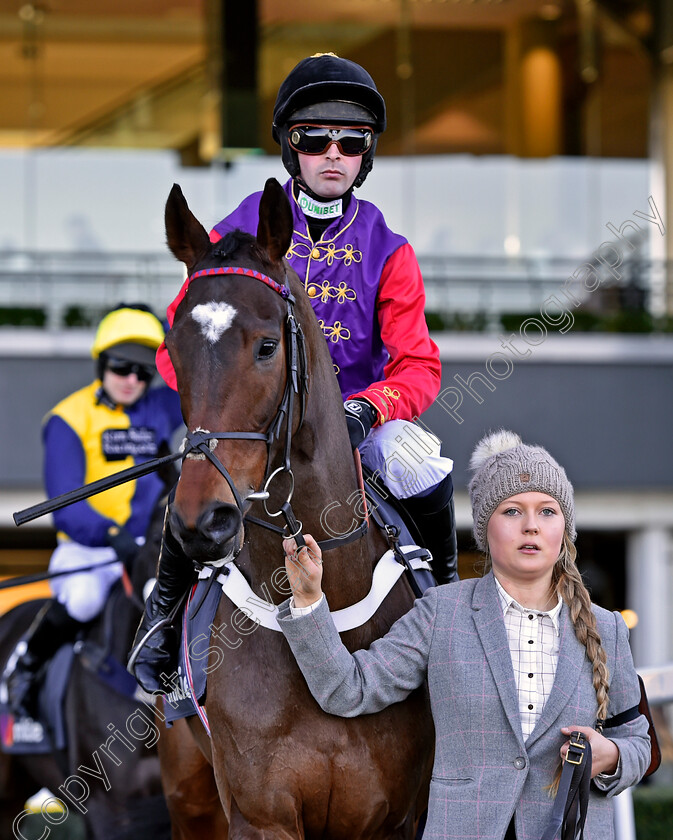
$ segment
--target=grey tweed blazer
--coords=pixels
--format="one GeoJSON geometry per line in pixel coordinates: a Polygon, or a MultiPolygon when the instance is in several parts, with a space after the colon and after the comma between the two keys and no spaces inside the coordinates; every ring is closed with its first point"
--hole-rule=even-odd
{"type": "MultiPolygon", "coordinates": [[[[524,743],[519,715],[516,686],[502,612],[492,574],[431,589],[371,647],[351,655],[343,646],[331,620],[326,600],[311,614],[292,619],[288,600],[280,607],[279,622],[314,697],[326,712],[347,717],[376,712],[404,698],[427,678],[436,732],[436,746],[425,840],[502,840],[514,814],[518,840],[540,840],[553,806],[547,791],[559,762],[559,750],[566,739],[559,730],[563,726],[594,726],[597,710],[591,665],[581,644],[577,641],[565,604],[560,613],[560,654],[553,688],[533,732],[524,743]]],[[[641,717],[606,732],[620,749],[621,774],[600,791],[593,783],[585,831],[585,840],[613,840],[613,813],[607,798],[638,782],[649,763],[650,749],[646,718],[641,717]]],[[[611,675],[609,717],[638,705],[640,691],[628,641],[628,630],[619,614],[593,607],[611,675]]]]}

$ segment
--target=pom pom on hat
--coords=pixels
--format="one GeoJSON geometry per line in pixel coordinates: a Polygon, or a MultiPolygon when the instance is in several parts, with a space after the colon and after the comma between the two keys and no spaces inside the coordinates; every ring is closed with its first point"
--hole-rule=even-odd
{"type": "Polygon", "coordinates": [[[524,444],[516,433],[503,429],[487,434],[476,446],[470,460],[470,469],[474,474],[468,488],[472,506],[474,538],[480,550],[487,551],[487,528],[490,518],[500,503],[517,494],[527,492],[538,492],[545,493],[557,500],[564,515],[566,531],[573,542],[576,538],[573,488],[563,469],[543,447],[524,444]]]}
{"type": "Polygon", "coordinates": [[[469,465],[470,471],[475,472],[491,457],[499,453],[515,447],[523,443],[518,434],[507,430],[499,430],[485,436],[476,446],[472,454],[469,465]]]}

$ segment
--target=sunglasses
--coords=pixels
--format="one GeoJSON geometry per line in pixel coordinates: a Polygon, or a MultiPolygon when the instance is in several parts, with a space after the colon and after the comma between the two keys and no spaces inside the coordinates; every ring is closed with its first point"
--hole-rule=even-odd
{"type": "Polygon", "coordinates": [[[374,136],[372,128],[366,127],[345,127],[302,125],[297,125],[290,128],[289,133],[289,144],[295,151],[309,155],[317,155],[325,152],[332,143],[336,144],[342,154],[346,156],[355,156],[362,155],[371,148],[374,136]]]}
{"type": "Polygon", "coordinates": [[[126,377],[134,373],[140,382],[150,382],[156,372],[154,367],[121,359],[109,358],[106,363],[106,369],[121,377],[126,377]]]}

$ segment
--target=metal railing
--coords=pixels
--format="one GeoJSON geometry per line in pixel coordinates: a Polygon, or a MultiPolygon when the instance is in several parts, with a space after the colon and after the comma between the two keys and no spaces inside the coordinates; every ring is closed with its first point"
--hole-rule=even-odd
{"type": "Polygon", "coordinates": [[[609,295],[613,306],[636,308],[650,307],[654,314],[663,314],[666,310],[667,290],[673,281],[673,264],[664,260],[635,256],[625,260],[613,274],[592,255],[587,259],[514,257],[438,257],[418,255],[424,280],[428,310],[442,312],[483,312],[489,319],[502,313],[537,312],[550,297],[557,299],[556,310],[561,306],[572,308],[580,303],[596,310],[607,304],[599,298],[609,295]],[[584,276],[582,269],[590,264],[596,276],[584,276]]]}
{"type": "MultiPolygon", "coordinates": [[[[596,290],[588,291],[585,284],[573,275],[585,262],[578,259],[556,258],[448,256],[418,255],[426,290],[426,310],[442,314],[482,314],[487,326],[493,326],[501,313],[537,312],[552,295],[567,307],[577,306],[568,296],[594,307],[599,306],[599,293],[609,292],[619,305],[636,308],[646,306],[655,314],[672,310],[665,303],[673,266],[665,261],[634,257],[620,267],[618,280],[597,262],[595,266],[600,285],[596,290]]],[[[183,266],[167,253],[121,253],[6,251],[0,253],[0,308],[23,308],[42,311],[47,329],[58,329],[67,325],[66,314],[76,309],[94,312],[93,323],[102,312],[120,302],[144,301],[160,314],[176,294],[184,276],[183,266]]]]}
{"type": "Polygon", "coordinates": [[[67,324],[66,314],[76,310],[94,313],[94,323],[102,312],[122,302],[147,302],[159,315],[174,297],[184,278],[184,267],[168,254],[138,253],[37,252],[16,251],[0,253],[0,308],[42,310],[45,316],[45,327],[58,330],[67,324]]]}

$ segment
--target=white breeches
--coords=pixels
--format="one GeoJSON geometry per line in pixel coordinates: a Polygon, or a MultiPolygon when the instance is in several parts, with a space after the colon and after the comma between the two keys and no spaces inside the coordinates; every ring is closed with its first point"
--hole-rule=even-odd
{"type": "MultiPolygon", "coordinates": [[[[122,575],[123,566],[120,561],[85,572],[69,574],[51,579],[50,584],[53,594],[65,607],[71,617],[81,622],[89,622],[100,613],[114,584],[122,575]]],[[[58,545],[52,555],[49,566],[50,572],[72,569],[103,563],[116,557],[114,550],[109,547],[88,547],[72,541],[64,541],[58,545]]]]}
{"type": "Polygon", "coordinates": [[[373,429],[359,447],[363,464],[377,474],[396,498],[402,499],[423,494],[441,482],[452,470],[454,461],[440,455],[441,441],[421,426],[410,421],[400,420],[391,420],[373,429]]]}

